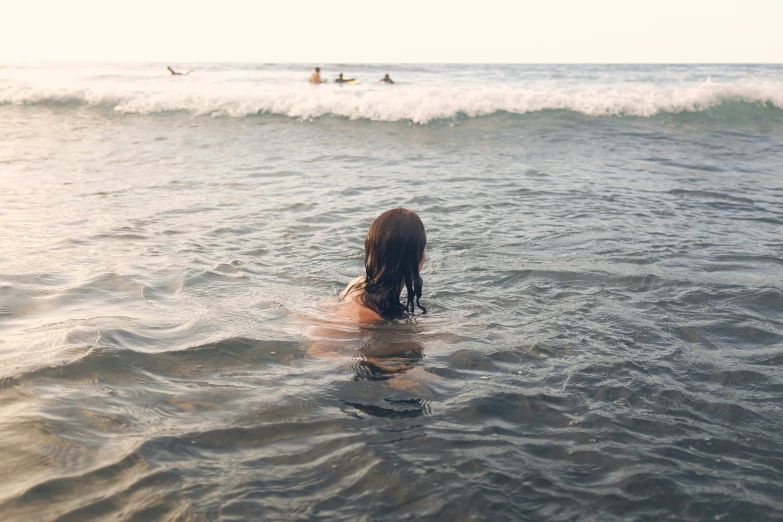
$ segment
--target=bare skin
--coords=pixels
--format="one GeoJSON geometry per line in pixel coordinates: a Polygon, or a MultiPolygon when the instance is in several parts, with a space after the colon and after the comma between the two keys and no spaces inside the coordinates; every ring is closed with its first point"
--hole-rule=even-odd
{"type": "Polygon", "coordinates": [[[360,324],[371,324],[378,323],[383,321],[383,317],[373,310],[364,305],[361,301],[361,292],[357,288],[342,297],[346,304],[339,308],[334,314],[335,319],[343,321],[348,321],[360,324]]]}
{"type": "Polygon", "coordinates": [[[308,353],[312,356],[334,359],[359,360],[366,367],[371,367],[390,378],[386,382],[390,388],[426,394],[426,383],[441,378],[423,369],[411,359],[411,351],[424,350],[422,345],[409,338],[397,339],[394,335],[393,329],[401,325],[392,325],[385,327],[381,324],[384,320],[381,316],[361,304],[358,299],[361,292],[356,291],[351,293],[350,301],[332,314],[330,322],[326,325],[312,328],[309,333],[311,338],[316,338],[309,347],[308,353]],[[376,324],[382,330],[377,330],[376,324]]]}
{"type": "MultiPolygon", "coordinates": [[[[340,298],[346,303],[331,314],[331,325],[318,327],[311,330],[311,335],[320,338],[312,344],[309,350],[310,355],[333,357],[344,357],[348,355],[340,351],[346,346],[357,342],[357,328],[377,325],[385,321],[383,317],[363,304],[361,300],[361,287],[352,288],[364,280],[363,276],[352,280],[340,298]]],[[[401,356],[406,350],[410,349],[410,345],[399,345],[395,343],[389,343],[381,347],[376,346],[370,350],[360,349],[358,353],[353,354],[354,357],[359,357],[383,372],[396,377],[388,384],[395,388],[402,389],[417,385],[417,381],[433,379],[433,375],[407,363],[405,357],[401,356]]],[[[419,266],[420,271],[423,267],[426,257],[426,248],[419,266]]]]}
{"type": "MultiPolygon", "coordinates": [[[[362,294],[357,288],[348,293],[344,293],[341,297],[347,303],[335,312],[334,317],[344,321],[352,321],[361,324],[371,324],[380,322],[384,320],[377,312],[363,305],[360,298],[362,294]]],[[[423,267],[427,256],[425,247],[419,267],[420,272],[423,267]]],[[[350,282],[348,288],[359,282],[362,278],[357,278],[350,282]]]]}
{"type": "Polygon", "coordinates": [[[321,79],[320,72],[316,71],[311,74],[309,79],[309,83],[312,83],[317,84],[324,83],[324,80],[321,79]]]}

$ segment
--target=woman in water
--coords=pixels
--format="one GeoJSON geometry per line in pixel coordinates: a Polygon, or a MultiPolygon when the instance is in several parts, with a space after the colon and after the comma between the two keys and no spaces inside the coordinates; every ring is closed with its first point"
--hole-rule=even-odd
{"type": "Polygon", "coordinates": [[[403,208],[397,208],[385,212],[370,225],[365,241],[365,275],[352,281],[341,295],[342,300],[348,302],[336,313],[340,318],[356,320],[361,323],[371,323],[401,318],[414,313],[417,306],[424,314],[427,310],[419,302],[422,292],[422,280],[420,273],[426,258],[426,234],[424,226],[420,219],[413,211],[403,208]],[[400,297],[404,287],[407,291],[407,299],[405,304],[401,304],[400,297]]]}
{"type": "Polygon", "coordinates": [[[315,341],[308,350],[311,355],[336,357],[349,355],[357,358],[355,379],[384,380],[394,378],[390,385],[395,388],[407,388],[418,385],[422,378],[431,379],[432,375],[415,368],[423,357],[423,347],[416,339],[416,333],[399,325],[382,325],[387,321],[404,318],[415,313],[416,307],[426,314],[426,308],[420,304],[423,283],[420,273],[426,258],[426,231],[420,219],[412,210],[397,208],[385,212],[372,223],[365,238],[365,275],[354,279],[341,294],[341,300],[345,302],[334,314],[329,326],[317,328],[310,332],[315,341]],[[403,288],[407,290],[406,303],[400,301],[403,288]]]}

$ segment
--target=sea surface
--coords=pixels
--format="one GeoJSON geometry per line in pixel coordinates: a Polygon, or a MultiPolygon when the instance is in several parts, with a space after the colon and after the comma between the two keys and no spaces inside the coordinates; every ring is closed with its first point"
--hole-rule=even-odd
{"type": "Polygon", "coordinates": [[[0,517],[3,521],[488,520],[661,520],[778,521],[783,516],[783,65],[674,65],[0,64],[0,517]],[[374,217],[398,205],[417,211],[428,231],[422,302],[429,311],[397,324],[343,331],[337,356],[319,356],[313,350],[345,283],[363,272],[363,236],[374,217]],[[360,85],[307,84],[313,65],[331,80],[341,71],[360,85]],[[192,74],[170,77],[166,65],[192,74]],[[376,83],[387,72],[395,85],[376,83]]]}

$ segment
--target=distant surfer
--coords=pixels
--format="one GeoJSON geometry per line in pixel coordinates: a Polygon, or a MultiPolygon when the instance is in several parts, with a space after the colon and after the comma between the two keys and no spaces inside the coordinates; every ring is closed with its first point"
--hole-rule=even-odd
{"type": "Polygon", "coordinates": [[[171,75],[187,75],[194,71],[191,70],[187,71],[186,73],[182,73],[174,71],[169,65],[167,68],[171,75]]]}
{"type": "Polygon", "coordinates": [[[310,75],[309,82],[310,83],[316,84],[325,83],[326,81],[327,80],[322,80],[320,74],[320,67],[316,67],[314,72],[310,75]]]}
{"type": "Polygon", "coordinates": [[[339,73],[338,77],[335,81],[335,83],[347,83],[357,81],[353,78],[344,78],[343,73],[339,73]]]}
{"type": "Polygon", "coordinates": [[[396,83],[390,78],[389,74],[385,74],[384,78],[383,78],[377,82],[379,83],[383,83],[392,84],[396,83]]]}

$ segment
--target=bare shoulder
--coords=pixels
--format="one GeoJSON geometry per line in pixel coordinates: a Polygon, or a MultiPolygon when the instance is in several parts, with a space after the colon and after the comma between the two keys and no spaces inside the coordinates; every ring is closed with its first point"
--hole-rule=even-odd
{"type": "Polygon", "coordinates": [[[376,323],[384,320],[383,318],[375,311],[361,304],[358,300],[359,294],[353,293],[349,301],[335,312],[334,316],[339,319],[351,321],[359,323],[376,323]]]}
{"type": "Polygon", "coordinates": [[[348,300],[349,296],[355,296],[357,292],[361,289],[364,282],[366,278],[365,276],[359,276],[350,281],[346,287],[339,296],[340,300],[348,300]]]}
{"type": "Polygon", "coordinates": [[[351,281],[346,287],[340,295],[340,299],[346,303],[335,312],[335,317],[341,320],[362,323],[376,323],[384,320],[378,313],[364,305],[360,298],[362,294],[363,284],[365,281],[365,276],[359,276],[351,281]]]}
{"type": "MultiPolygon", "coordinates": [[[[372,325],[383,321],[382,317],[376,312],[361,304],[359,298],[362,292],[349,291],[341,306],[330,313],[320,325],[310,329],[309,334],[313,341],[308,351],[312,355],[338,357],[345,346],[356,340],[363,325],[372,325]]],[[[350,284],[347,290],[352,289],[350,284]]]]}

